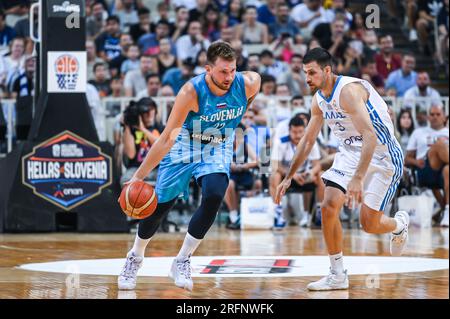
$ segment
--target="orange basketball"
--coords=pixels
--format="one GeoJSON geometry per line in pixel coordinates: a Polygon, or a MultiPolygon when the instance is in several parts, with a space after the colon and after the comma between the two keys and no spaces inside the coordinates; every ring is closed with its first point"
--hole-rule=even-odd
{"type": "Polygon", "coordinates": [[[130,184],[127,184],[122,190],[119,200],[120,206],[124,213],[130,217],[137,219],[143,219],[149,217],[155,211],[157,204],[157,197],[154,188],[150,185],[142,181],[137,181],[130,184]]]}

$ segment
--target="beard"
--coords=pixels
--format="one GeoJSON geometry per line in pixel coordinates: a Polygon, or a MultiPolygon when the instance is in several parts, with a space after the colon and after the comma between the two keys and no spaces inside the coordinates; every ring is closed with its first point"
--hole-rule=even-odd
{"type": "Polygon", "coordinates": [[[231,86],[231,82],[232,83],[231,81],[229,85],[222,84],[216,81],[212,75],[211,74],[211,79],[214,84],[215,85],[222,90],[229,90],[231,86]]]}

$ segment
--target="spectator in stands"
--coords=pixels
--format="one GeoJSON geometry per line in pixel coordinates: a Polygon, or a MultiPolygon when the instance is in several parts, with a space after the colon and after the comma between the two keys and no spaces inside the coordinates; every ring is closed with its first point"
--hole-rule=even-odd
{"type": "Polygon", "coordinates": [[[211,42],[207,39],[205,39],[201,33],[201,26],[200,22],[196,21],[190,21],[188,27],[188,33],[182,36],[177,40],[176,45],[176,49],[178,61],[178,65],[181,65],[184,60],[190,58],[194,61],[199,51],[203,49],[207,49],[211,42]]]}
{"type": "Polygon", "coordinates": [[[21,69],[23,69],[25,60],[25,39],[21,38],[14,38],[10,44],[10,53],[4,57],[4,63],[6,72],[6,76],[5,83],[8,94],[12,91],[12,86],[14,82],[20,74],[21,69]]]}
{"type": "Polygon", "coordinates": [[[276,78],[282,74],[288,71],[288,67],[287,64],[274,58],[274,57],[273,53],[269,50],[263,50],[260,55],[262,74],[266,74],[271,75],[276,78]]]}
{"type": "Polygon", "coordinates": [[[119,98],[123,97],[125,92],[124,93],[123,80],[120,76],[116,76],[111,79],[110,90],[111,93],[110,96],[115,98],[119,98]]]}
{"type": "Polygon", "coordinates": [[[184,7],[188,9],[186,10],[190,10],[196,7],[197,3],[196,4],[196,0],[172,0],[171,2],[172,6],[176,9],[180,7],[184,7]]]}
{"type": "Polygon", "coordinates": [[[401,69],[391,72],[388,77],[385,84],[386,88],[395,88],[397,92],[397,96],[403,97],[406,91],[412,87],[416,85],[417,74],[414,70],[416,64],[416,60],[413,54],[409,53],[405,53],[402,58],[401,69]]]}
{"type": "Polygon", "coordinates": [[[309,87],[306,82],[306,76],[303,70],[303,56],[299,54],[294,54],[291,59],[289,66],[289,70],[279,76],[277,80],[278,83],[286,83],[289,87],[290,92],[294,95],[309,95],[310,92],[309,87]]]}
{"type": "Polygon", "coordinates": [[[337,59],[338,62],[337,73],[355,77],[359,75],[361,62],[360,61],[360,57],[358,53],[355,48],[349,45],[345,47],[345,49],[343,57],[337,59]]]}
{"type": "Polygon", "coordinates": [[[128,72],[125,76],[124,82],[125,94],[128,98],[134,96],[139,92],[146,88],[146,77],[149,73],[154,72],[155,65],[154,61],[152,57],[147,55],[142,55],[140,58],[140,69],[128,72]]]}
{"type": "Polygon", "coordinates": [[[331,8],[327,10],[326,11],[327,20],[330,21],[334,21],[337,15],[343,15],[345,19],[345,26],[344,28],[345,32],[349,31],[354,21],[352,14],[346,10],[345,6],[346,2],[345,0],[333,0],[332,3],[331,8]]]}
{"type": "Polygon", "coordinates": [[[6,15],[2,9],[0,7],[0,47],[7,47],[10,43],[16,36],[16,33],[14,29],[7,25],[6,24],[6,15]]]}
{"type": "Polygon", "coordinates": [[[276,16],[277,4],[282,1],[276,0],[268,0],[265,2],[267,3],[262,5],[257,8],[257,16],[258,22],[264,23],[264,24],[268,26],[269,25],[276,22],[276,16]]]}
{"type": "Polygon", "coordinates": [[[261,181],[254,178],[252,171],[258,167],[257,155],[255,151],[245,140],[245,136],[244,134],[247,129],[251,129],[251,123],[252,112],[248,115],[244,115],[236,133],[233,148],[233,161],[230,167],[230,178],[228,187],[226,191],[224,199],[229,211],[229,219],[226,227],[230,229],[240,229],[240,223],[238,209],[239,209],[240,195],[239,191],[252,191],[249,195],[253,195],[260,191],[262,187],[261,181]]]}
{"type": "MultiPolygon", "coordinates": [[[[139,124],[135,126],[129,125],[124,118],[123,146],[123,150],[126,160],[126,164],[127,170],[121,178],[121,185],[132,177],[144,159],[151,147],[156,141],[162,132],[164,127],[156,121],[157,111],[157,106],[153,99],[147,97],[141,99],[136,103],[140,111],[139,120],[139,124]]],[[[154,169],[144,180],[155,182],[156,180],[158,169],[154,169]]]]}
{"type": "Polygon", "coordinates": [[[205,66],[207,62],[207,51],[205,50],[201,50],[198,54],[195,61],[195,65],[196,65],[193,72],[194,72],[194,75],[198,75],[202,73],[206,72],[205,66]]]}
{"type": "Polygon", "coordinates": [[[93,80],[94,78],[94,65],[97,63],[103,63],[104,61],[96,55],[96,50],[94,41],[90,40],[87,40],[86,43],[87,64],[87,80],[93,80]]]}
{"type": "Polygon", "coordinates": [[[102,32],[103,32],[106,25],[106,21],[108,14],[104,7],[103,3],[99,2],[93,2],[91,5],[91,15],[86,18],[86,27],[87,37],[90,39],[94,39],[102,32]]]}
{"type": "Polygon", "coordinates": [[[346,20],[344,15],[338,14],[331,24],[325,23],[319,24],[313,34],[314,37],[319,40],[321,46],[329,51],[331,55],[337,59],[343,59],[348,45],[351,40],[345,33],[345,26],[346,20]]]}
{"type": "Polygon", "coordinates": [[[139,22],[130,26],[129,34],[130,34],[135,44],[136,43],[137,43],[140,37],[151,32],[150,25],[150,11],[149,9],[144,7],[144,8],[139,9],[137,13],[139,22]]]}
{"type": "Polygon", "coordinates": [[[158,73],[161,79],[162,78],[163,78],[167,70],[173,68],[177,66],[177,61],[176,57],[171,51],[172,47],[170,38],[164,38],[159,41],[159,46],[160,50],[158,55],[156,58],[156,60],[158,68],[158,73]]]}
{"type": "Polygon", "coordinates": [[[273,102],[273,95],[275,94],[276,86],[276,79],[271,75],[265,74],[261,74],[261,92],[257,96],[253,104],[253,108],[255,111],[255,122],[259,125],[268,125],[268,119],[267,115],[268,109],[268,102],[271,101],[273,102]]]}
{"type": "MultiPolygon", "coordinates": [[[[362,53],[363,57],[367,59],[371,59],[375,60],[375,56],[379,50],[378,43],[378,39],[376,33],[373,29],[370,29],[365,32],[362,39],[363,41],[363,49],[362,53]]],[[[377,68],[377,72],[378,74],[378,70],[377,68]]]]}
{"type": "Polygon", "coordinates": [[[97,133],[100,141],[105,141],[106,137],[105,132],[105,123],[104,119],[106,112],[101,101],[100,95],[95,87],[91,84],[87,82],[86,89],[86,96],[87,100],[94,122],[97,133]]]}
{"type": "Polygon", "coordinates": [[[108,62],[121,54],[122,50],[120,43],[120,34],[121,36],[120,21],[117,16],[111,16],[107,18],[105,31],[98,36],[95,40],[96,47],[98,55],[104,60],[108,62]]]}
{"type": "Polygon", "coordinates": [[[210,42],[214,42],[220,38],[220,26],[219,28],[220,21],[219,16],[220,18],[220,13],[216,7],[214,6],[208,6],[208,7],[202,17],[203,23],[203,28],[202,32],[203,36],[209,40],[210,42]]]}
{"type": "Polygon", "coordinates": [[[32,120],[33,99],[34,93],[34,79],[36,68],[36,58],[33,56],[28,56],[25,60],[25,65],[19,76],[15,81],[13,85],[13,89],[12,98],[16,100],[16,136],[18,140],[25,140],[27,139],[32,120]]]}
{"type": "Polygon", "coordinates": [[[289,106],[289,102],[291,94],[289,87],[286,83],[279,83],[276,87],[275,96],[277,97],[277,101],[275,105],[275,110],[276,123],[278,123],[284,120],[291,118],[291,110],[289,106]]]}
{"type": "Polygon", "coordinates": [[[441,222],[441,226],[449,227],[449,208],[448,204],[449,194],[449,144],[449,131],[445,124],[446,118],[442,106],[432,106],[429,110],[429,120],[430,126],[416,129],[410,138],[407,147],[407,152],[404,164],[416,167],[417,171],[419,186],[431,188],[438,202],[444,210],[444,217],[441,222]],[[444,197],[439,191],[444,188],[444,197]]]}
{"type": "Polygon", "coordinates": [[[180,36],[184,35],[186,32],[187,24],[188,26],[189,14],[188,9],[184,6],[178,6],[180,7],[176,7],[175,12],[176,15],[175,20],[176,18],[175,25],[175,30],[171,35],[173,43],[174,42],[176,42],[180,36]]]}
{"type": "Polygon", "coordinates": [[[269,25],[269,37],[271,43],[275,39],[280,37],[284,34],[289,34],[293,39],[298,35],[300,31],[294,22],[290,18],[290,9],[287,3],[278,3],[276,11],[276,22],[269,25]]]}
{"type": "Polygon", "coordinates": [[[379,75],[376,67],[376,63],[374,59],[366,58],[362,61],[361,71],[361,75],[359,77],[369,82],[377,91],[381,96],[384,96],[384,82],[383,78],[379,75]]]}
{"type": "MultiPolygon", "coordinates": [[[[143,54],[152,55],[157,55],[160,50],[160,41],[168,37],[170,29],[169,23],[163,20],[159,20],[157,24],[155,29],[155,33],[151,33],[141,36],[138,41],[139,46],[143,54]]],[[[174,53],[174,48],[172,48],[172,53],[174,53]]]]}
{"type": "Polygon", "coordinates": [[[378,73],[385,79],[387,78],[390,73],[400,68],[401,68],[402,61],[401,56],[393,52],[394,48],[394,43],[391,35],[384,35],[379,37],[380,47],[380,52],[375,55],[375,59],[377,66],[378,73]]]}
{"type": "Polygon", "coordinates": [[[418,104],[414,107],[416,107],[416,122],[418,127],[427,127],[428,125],[428,108],[425,108],[423,107],[419,104],[418,104]]]}
{"type": "MultiPolygon", "coordinates": [[[[409,40],[410,42],[414,42],[418,40],[417,31],[415,26],[417,18],[417,1],[415,0],[406,0],[405,2],[406,16],[405,22],[407,22],[407,26],[409,31],[409,40]]],[[[395,0],[391,0],[393,3],[392,7],[396,8],[395,7],[395,0]]],[[[394,17],[398,17],[398,14],[394,13],[394,17]]],[[[391,11],[396,11],[395,9],[391,11]]]]}
{"type": "Polygon", "coordinates": [[[325,10],[321,4],[321,0],[305,0],[304,3],[299,4],[294,7],[291,12],[291,17],[297,24],[301,31],[301,35],[307,40],[309,40],[316,26],[321,23],[329,23],[332,21],[329,21],[325,10]]]}
{"type": "Polygon", "coordinates": [[[434,31],[434,25],[436,17],[440,8],[439,5],[442,6],[442,3],[435,0],[419,0],[417,9],[418,11],[418,18],[416,22],[416,27],[418,35],[419,43],[419,49],[422,53],[426,55],[431,56],[434,51],[429,44],[429,37],[430,33],[434,31]]]}
{"type": "Polygon", "coordinates": [[[414,127],[414,122],[412,114],[410,110],[408,109],[402,109],[399,114],[397,118],[396,125],[396,129],[398,130],[399,134],[399,140],[403,153],[406,154],[406,151],[409,140],[415,128],[414,127]]]}
{"type": "Polygon", "coordinates": [[[178,68],[178,67],[167,70],[162,80],[163,85],[170,85],[176,95],[179,91],[184,84],[191,79],[194,75],[193,70],[194,72],[195,64],[194,62],[190,57],[182,62],[182,66],[178,68]]]}
{"type": "Polygon", "coordinates": [[[138,100],[144,97],[154,97],[158,96],[159,91],[161,87],[161,82],[158,74],[156,73],[151,73],[147,75],[146,80],[147,85],[146,89],[145,89],[137,93],[136,99],[138,100]]]}
{"type": "Polygon", "coordinates": [[[418,104],[422,107],[428,109],[432,105],[438,105],[442,103],[440,95],[438,91],[430,87],[430,77],[426,71],[421,71],[417,73],[416,85],[407,90],[404,95],[404,100],[403,107],[412,108],[418,104]]]}
{"type": "Polygon", "coordinates": [[[170,13],[168,4],[166,2],[162,1],[157,4],[157,9],[159,17],[158,18],[155,22],[151,24],[151,30],[152,32],[156,32],[156,27],[159,21],[163,21],[166,22],[169,27],[169,35],[171,35],[175,30],[175,25],[173,20],[169,18],[169,13],[170,13]]]}
{"type": "MultiPolygon", "coordinates": [[[[14,26],[14,28],[17,37],[30,38],[30,18],[29,14],[30,10],[29,10],[31,3],[27,1],[21,4],[22,8],[24,11],[21,18],[18,19],[14,26]]],[[[34,10],[33,12],[34,18],[34,36],[36,36],[37,38],[37,33],[39,29],[38,24],[38,10],[34,10]]]]}
{"type": "Polygon", "coordinates": [[[94,86],[97,90],[101,98],[108,96],[111,94],[110,80],[109,80],[107,74],[108,76],[107,66],[105,63],[101,62],[96,64],[95,64],[93,68],[94,75],[94,79],[89,81],[88,82],[94,86]]]}
{"type": "Polygon", "coordinates": [[[247,71],[248,69],[248,60],[244,53],[243,45],[241,40],[235,39],[230,42],[231,46],[234,50],[236,54],[236,69],[238,72],[247,71]]]}
{"type": "Polygon", "coordinates": [[[128,51],[126,52],[127,58],[122,64],[121,66],[120,73],[124,75],[128,72],[131,71],[139,69],[140,62],[139,59],[140,53],[139,48],[137,45],[133,44],[128,47],[128,51]]]}
{"type": "Polygon", "coordinates": [[[119,18],[120,20],[120,27],[123,32],[128,32],[130,28],[131,25],[139,23],[139,20],[137,12],[138,8],[134,7],[135,0],[119,0],[122,2],[122,6],[120,10],[116,8],[115,13],[119,18]]]}
{"type": "MultiPolygon", "coordinates": [[[[304,134],[305,130],[305,124],[303,120],[296,116],[289,121],[289,135],[281,138],[274,141],[273,151],[271,156],[272,174],[270,180],[270,192],[273,199],[275,198],[276,189],[286,175],[295,153],[297,146],[304,134]]],[[[316,183],[319,183],[320,177],[320,152],[317,144],[315,144],[308,158],[303,165],[299,168],[292,181],[291,189],[300,192],[313,192],[316,188],[316,183]]],[[[275,215],[281,215],[283,209],[282,205],[275,205],[275,215]]],[[[307,212],[309,209],[309,205],[305,205],[307,212]]]]}
{"type": "Polygon", "coordinates": [[[260,58],[259,54],[255,53],[251,53],[253,54],[249,54],[248,58],[247,67],[249,71],[258,72],[256,73],[261,73],[261,67],[260,58]]]}
{"type": "Polygon", "coordinates": [[[120,75],[123,76],[126,74],[121,74],[121,69],[122,65],[128,58],[128,50],[129,48],[133,43],[132,39],[130,35],[126,33],[124,33],[120,35],[120,41],[119,43],[121,50],[120,54],[118,55],[109,62],[109,66],[112,76],[120,75]]]}
{"type": "Polygon", "coordinates": [[[235,26],[235,34],[236,38],[241,40],[245,44],[268,44],[269,40],[268,27],[263,23],[257,21],[257,11],[256,7],[252,6],[246,7],[243,19],[243,22],[235,26]]]}
{"type": "Polygon", "coordinates": [[[243,2],[240,0],[230,0],[228,3],[228,7],[226,11],[226,16],[228,16],[228,24],[231,28],[232,27],[240,23],[241,23],[243,14],[244,14],[244,9],[243,2]]]}
{"type": "Polygon", "coordinates": [[[194,21],[201,21],[201,19],[204,14],[209,6],[209,1],[207,0],[196,0],[196,4],[195,8],[190,9],[189,12],[189,22],[194,21]]]}

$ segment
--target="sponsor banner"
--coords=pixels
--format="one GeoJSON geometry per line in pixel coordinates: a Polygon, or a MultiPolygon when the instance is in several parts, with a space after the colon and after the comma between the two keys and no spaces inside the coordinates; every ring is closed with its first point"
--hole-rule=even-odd
{"type": "Polygon", "coordinates": [[[112,165],[110,157],[102,153],[99,147],[69,131],[65,131],[35,147],[32,152],[22,158],[22,178],[23,184],[31,188],[36,195],[65,210],[69,210],[91,199],[100,194],[102,189],[110,185],[112,181],[112,165]]]}
{"type": "Polygon", "coordinates": [[[48,73],[48,93],[86,93],[87,71],[87,57],[85,51],[67,51],[55,52],[48,52],[48,64],[47,69],[48,73]]]}

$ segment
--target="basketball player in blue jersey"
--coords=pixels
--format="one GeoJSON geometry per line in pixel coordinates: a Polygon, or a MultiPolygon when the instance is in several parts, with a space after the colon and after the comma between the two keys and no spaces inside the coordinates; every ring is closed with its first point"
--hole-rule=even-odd
{"type": "Polygon", "coordinates": [[[236,72],[236,54],[229,44],[224,42],[217,42],[208,47],[206,73],[196,76],[183,86],[177,96],[165,129],[151,148],[145,159],[129,183],[143,179],[160,163],[155,191],[158,197],[158,204],[154,213],[139,223],[138,229],[133,248],[128,252],[125,265],[118,279],[119,289],[135,289],[137,273],[143,262],[145,248],[163,220],[180,195],[188,196],[188,187],[190,179],[194,176],[202,192],[201,204],[192,217],[181,249],[173,262],[169,275],[175,282],[176,286],[190,290],[193,289],[190,259],[214,221],[228,185],[230,165],[232,161],[234,132],[247,108],[260,90],[260,75],[254,72],[236,72]]]}
{"type": "Polygon", "coordinates": [[[324,48],[315,48],[306,53],[303,62],[308,84],[314,94],[311,107],[311,118],[304,135],[298,146],[288,174],[278,187],[275,200],[278,204],[291,183],[292,177],[308,156],[325,121],[333,133],[340,142],[339,151],[336,155],[332,167],[322,175],[326,187],[322,207],[322,228],[331,263],[329,275],[307,286],[309,290],[324,290],[345,289],[349,287],[347,272],[343,267],[343,251],[342,229],[339,218],[340,211],[344,204],[352,208],[361,202],[360,223],[366,232],[376,234],[391,233],[390,251],[392,255],[397,256],[401,254],[407,242],[409,217],[407,213],[402,211],[396,213],[394,218],[388,217],[382,213],[395,194],[403,169],[404,158],[400,146],[395,138],[393,124],[389,116],[387,104],[367,81],[351,77],[335,75],[332,71],[332,56],[324,48]]]}

